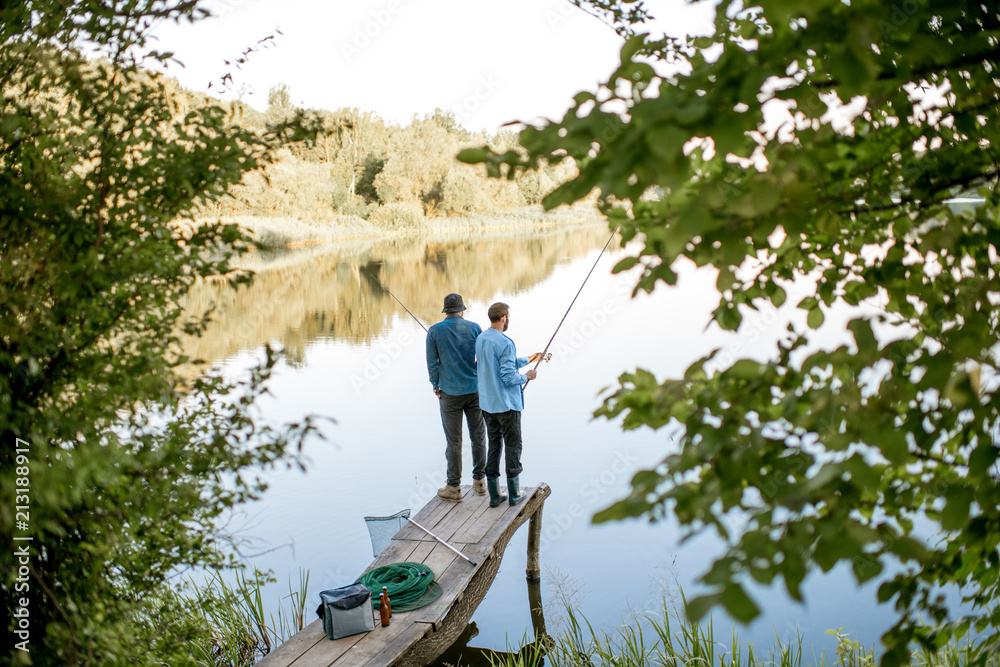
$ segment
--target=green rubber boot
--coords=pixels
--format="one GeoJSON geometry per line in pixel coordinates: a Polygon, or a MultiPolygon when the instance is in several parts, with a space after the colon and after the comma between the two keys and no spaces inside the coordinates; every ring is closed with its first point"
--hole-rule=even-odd
{"type": "Polygon", "coordinates": [[[518,475],[514,477],[508,477],[507,480],[508,484],[509,502],[510,505],[515,505],[523,501],[525,497],[519,490],[519,480],[518,475]]]}
{"type": "Polygon", "coordinates": [[[501,493],[499,485],[499,478],[494,478],[492,479],[487,479],[487,486],[490,502],[490,507],[496,507],[509,497],[501,493]]]}

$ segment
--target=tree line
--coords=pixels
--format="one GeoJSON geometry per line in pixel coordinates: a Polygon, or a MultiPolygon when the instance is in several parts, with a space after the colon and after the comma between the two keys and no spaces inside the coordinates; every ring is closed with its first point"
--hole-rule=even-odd
{"type": "MultiPolygon", "coordinates": [[[[511,130],[472,133],[462,126],[453,112],[438,109],[405,125],[390,124],[372,112],[351,108],[335,110],[310,110],[317,122],[317,135],[309,141],[288,141],[281,145],[272,164],[250,172],[230,188],[228,195],[198,209],[201,216],[294,217],[305,220],[325,221],[351,215],[385,229],[418,226],[423,219],[437,216],[488,215],[541,203],[542,197],[576,173],[570,164],[547,166],[509,180],[489,179],[483,171],[454,159],[460,150],[485,143],[501,151],[518,150],[517,133],[511,130]]],[[[241,103],[226,103],[236,124],[261,132],[269,124],[288,121],[303,111],[292,103],[291,91],[282,83],[269,91],[267,108],[263,113],[241,103]]],[[[204,95],[190,92],[172,81],[167,85],[184,108],[221,103],[204,95]]]]}

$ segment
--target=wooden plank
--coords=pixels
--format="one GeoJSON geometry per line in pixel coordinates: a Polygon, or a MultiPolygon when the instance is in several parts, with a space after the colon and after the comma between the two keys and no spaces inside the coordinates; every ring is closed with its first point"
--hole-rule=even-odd
{"type": "Polygon", "coordinates": [[[261,659],[257,664],[262,667],[287,667],[302,654],[321,641],[326,639],[321,620],[316,620],[297,633],[261,659]]]}
{"type": "Polygon", "coordinates": [[[485,504],[488,508],[488,496],[479,496],[473,493],[471,497],[462,502],[459,507],[452,511],[448,515],[444,520],[440,521],[433,531],[442,539],[449,542],[460,527],[461,528],[472,515],[485,504]]]}
{"type": "Polygon", "coordinates": [[[411,554],[418,544],[412,541],[399,541],[392,539],[389,544],[379,555],[366,569],[365,571],[387,564],[410,560],[411,554]]]}
{"type": "Polygon", "coordinates": [[[340,657],[346,654],[365,637],[372,634],[372,631],[335,640],[328,640],[324,634],[321,640],[294,660],[289,667],[327,667],[340,657]]]}
{"type": "MultiPolygon", "coordinates": [[[[459,557],[456,554],[446,547],[436,542],[432,542],[433,547],[430,552],[421,562],[428,566],[434,572],[435,578],[440,583],[440,577],[445,570],[459,557]]],[[[471,569],[473,566],[463,560],[461,562],[471,569]]]]}
{"type": "MultiPolygon", "coordinates": [[[[373,631],[352,636],[333,641],[328,640],[318,643],[292,663],[289,667],[328,667],[339,661],[347,661],[351,664],[363,664],[363,661],[356,661],[356,656],[363,655],[367,650],[363,647],[383,646],[405,632],[406,628],[413,625],[413,621],[403,618],[404,614],[394,615],[390,626],[382,627],[376,619],[376,625],[373,631]]],[[[369,653],[372,648],[366,648],[369,653]]]]}
{"type": "Polygon", "coordinates": [[[487,530],[479,544],[495,544],[503,532],[509,529],[511,525],[521,521],[526,521],[528,517],[526,511],[530,504],[534,491],[531,496],[527,497],[524,501],[514,506],[508,506],[502,517],[487,530]]]}
{"type": "Polygon", "coordinates": [[[465,561],[456,557],[452,563],[442,572],[438,578],[443,590],[442,596],[437,600],[426,606],[412,611],[414,621],[436,624],[442,620],[452,606],[456,602],[475,573],[489,556],[493,546],[469,545],[467,554],[479,564],[475,568],[465,561]]]}
{"type": "MultiPolygon", "coordinates": [[[[454,503],[448,502],[435,496],[411,518],[425,527],[430,523],[436,523],[442,513],[446,513],[454,503]]],[[[421,532],[407,521],[398,532],[394,535],[392,539],[401,540],[416,538],[421,532]]]]}
{"type": "MultiPolygon", "coordinates": [[[[438,511],[430,521],[420,523],[426,528],[434,532],[455,512],[460,510],[464,506],[473,499],[479,497],[470,486],[462,486],[463,501],[451,501],[440,499],[440,504],[444,511],[438,511]]],[[[422,531],[415,529],[422,540],[429,537],[422,531]]]]}
{"type": "Polygon", "coordinates": [[[410,544],[413,544],[414,548],[407,561],[410,562],[423,563],[428,556],[433,550],[436,544],[436,543],[421,542],[411,541],[410,544]]]}
{"type": "MultiPolygon", "coordinates": [[[[475,495],[470,485],[463,488],[463,501],[450,501],[434,496],[429,503],[414,516],[413,520],[429,530],[435,531],[435,527],[451,512],[458,509],[465,501],[465,497],[471,494],[475,495]]],[[[418,539],[433,540],[425,532],[407,522],[397,533],[393,539],[418,539]]]]}
{"type": "Polygon", "coordinates": [[[336,667],[351,665],[371,665],[375,667],[383,667],[390,664],[415,642],[418,641],[431,631],[428,625],[422,623],[418,624],[411,622],[397,624],[394,615],[393,620],[386,628],[378,627],[382,632],[367,633],[373,640],[358,643],[336,661],[326,664],[336,667]]]}
{"type": "Polygon", "coordinates": [[[469,540],[469,534],[479,522],[491,521],[486,515],[487,512],[498,509],[489,507],[488,495],[480,505],[466,521],[463,525],[458,528],[453,535],[450,541],[457,545],[460,543],[473,543],[478,542],[482,535],[478,530],[473,531],[479,536],[474,539],[469,540]]]}
{"type": "Polygon", "coordinates": [[[494,540],[515,519],[517,515],[525,506],[537,490],[537,487],[523,490],[527,496],[525,500],[512,507],[506,500],[498,508],[490,508],[485,516],[493,521],[483,521],[468,528],[463,539],[469,543],[480,543],[484,544],[490,541],[484,538],[488,535],[492,535],[494,540]]]}
{"type": "Polygon", "coordinates": [[[428,521],[431,514],[437,510],[445,501],[434,494],[428,501],[412,518],[422,523],[428,521]]]}

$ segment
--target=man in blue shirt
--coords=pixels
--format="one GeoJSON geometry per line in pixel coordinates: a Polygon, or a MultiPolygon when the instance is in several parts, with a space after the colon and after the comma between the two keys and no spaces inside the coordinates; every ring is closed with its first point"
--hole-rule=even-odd
{"type": "Polygon", "coordinates": [[[438,490],[437,495],[448,500],[461,501],[462,445],[462,415],[466,418],[472,443],[473,467],[473,486],[477,494],[485,495],[486,432],[479,402],[475,355],[477,338],[482,331],[478,324],[464,320],[464,301],[458,293],[445,296],[443,312],[448,317],[429,328],[426,340],[426,354],[429,379],[438,398],[442,422],[446,439],[446,486],[438,490]]]}
{"type": "Polygon", "coordinates": [[[524,497],[519,490],[519,475],[522,470],[520,458],[522,446],[521,433],[521,412],[523,408],[522,386],[529,380],[536,379],[536,370],[530,369],[523,376],[518,369],[542,357],[539,352],[528,357],[517,357],[515,343],[504,334],[509,324],[509,305],[499,302],[492,304],[487,312],[492,326],[478,337],[475,347],[478,375],[479,400],[488,432],[489,444],[486,467],[486,475],[491,507],[496,507],[508,496],[501,494],[499,484],[501,450],[505,453],[506,472],[510,505],[518,504],[524,497]]]}

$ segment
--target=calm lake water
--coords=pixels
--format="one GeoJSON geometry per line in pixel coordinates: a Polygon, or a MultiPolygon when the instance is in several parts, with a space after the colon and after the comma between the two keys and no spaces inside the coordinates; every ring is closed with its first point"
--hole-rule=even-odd
{"type": "MultiPolygon", "coordinates": [[[[272,395],[260,404],[262,419],[275,423],[299,420],[310,413],[336,419],[321,426],[327,439],[307,443],[308,471],[285,470],[272,474],[265,498],[234,517],[227,527],[252,540],[244,549],[251,564],[274,572],[279,582],[268,589],[275,610],[291,579],[296,589],[300,568],[310,571],[310,608],[314,609],[318,591],[353,582],[373,557],[364,517],[420,508],[444,482],[444,440],[436,401],[427,378],[423,330],[370,276],[376,276],[427,326],[441,319],[441,301],[448,292],[461,292],[467,305],[466,317],[488,327],[487,306],[502,299],[512,307],[509,334],[523,356],[542,350],[608,237],[602,222],[548,229],[406,237],[395,241],[359,241],[254,257],[250,266],[259,272],[254,285],[236,294],[207,282],[191,294],[191,308],[217,307],[216,322],[204,337],[191,343],[189,354],[221,363],[234,375],[251,366],[266,342],[282,344],[289,354],[270,384],[272,395]]],[[[680,285],[630,298],[634,277],[609,272],[624,251],[611,244],[552,345],[553,357],[526,392],[522,485],[546,482],[552,489],[543,517],[541,590],[549,632],[558,631],[565,599],[576,604],[595,627],[612,630],[629,611],[659,611],[663,595],[677,602],[681,586],[689,598],[698,593],[696,578],[724,548],[719,538],[705,534],[680,545],[681,531],[674,522],[633,521],[593,526],[589,516],[624,495],[635,470],[656,465],[672,445],[668,434],[647,429],[625,433],[617,423],[591,418],[602,393],[623,372],[641,365],[661,378],[680,376],[691,362],[719,346],[727,358],[768,356],[790,320],[804,321],[804,312],[787,307],[749,317],[738,335],[705,326],[718,301],[714,272],[682,267],[680,285]]],[[[875,605],[875,585],[857,590],[848,569],[807,579],[805,606],[788,601],[781,587],[754,590],[765,613],[756,624],[739,632],[762,648],[802,633],[807,657],[835,646],[825,630],[843,627],[855,638],[869,645],[890,625],[891,612],[875,605]]],[[[532,636],[525,571],[527,530],[524,526],[511,541],[494,584],[472,619],[480,631],[470,644],[499,650],[532,636]]],[[[822,333],[832,345],[847,311],[830,313],[822,333]]],[[[732,624],[720,611],[714,618],[717,641],[729,644],[732,624]]],[[[463,483],[471,483],[471,453],[466,435],[463,483]]]]}

